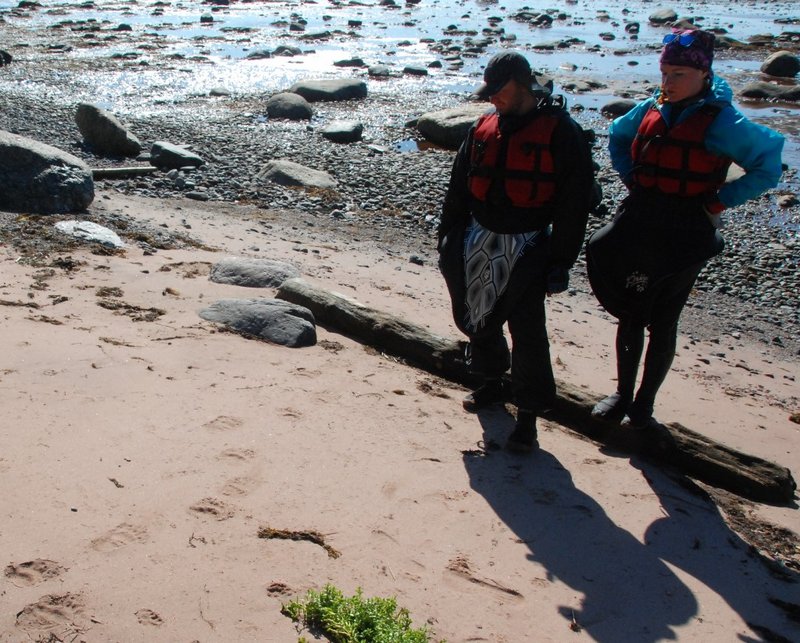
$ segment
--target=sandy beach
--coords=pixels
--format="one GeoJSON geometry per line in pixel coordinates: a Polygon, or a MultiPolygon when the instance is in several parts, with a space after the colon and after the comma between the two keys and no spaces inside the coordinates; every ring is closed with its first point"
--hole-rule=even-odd
{"type": "MultiPolygon", "coordinates": [[[[211,267],[229,256],[290,262],[313,285],[412,322],[443,338],[460,339],[436,262],[434,232],[453,153],[428,146],[412,124],[421,113],[464,104],[492,52],[516,45],[566,93],[575,118],[594,131],[606,209],[589,221],[596,229],[609,217],[625,190],[607,162],[607,119],[599,109],[613,98],[646,96],[657,79],[657,47],[668,27],[648,21],[654,5],[611,0],[606,9],[578,0],[542,28],[524,17],[521,3],[249,3],[30,3],[0,2],[0,128],[74,153],[96,170],[144,164],[155,140],[184,145],[205,158],[203,166],[97,182],[89,210],[64,216],[0,212],[0,405],[0,565],[0,642],[287,642],[328,640],[296,625],[280,609],[327,584],[368,597],[394,597],[434,642],[799,641],[800,637],[800,519],[797,499],[774,505],[751,501],[585,435],[580,427],[539,419],[540,451],[524,457],[501,448],[514,423],[511,406],[469,415],[461,407],[466,388],[318,323],[316,345],[292,349],[249,338],[202,319],[199,312],[221,299],[274,297],[277,292],[210,282],[211,267]],[[265,100],[301,78],[344,76],[368,79],[368,100],[316,104],[310,122],[284,122],[265,117],[265,100]],[[75,123],[75,107],[90,100],[116,114],[145,144],[140,159],[102,158],[85,145],[75,123]],[[264,162],[284,157],[335,174],[339,188],[329,193],[285,188],[256,179],[264,162]],[[55,233],[55,222],[85,218],[112,227],[126,247],[112,251],[55,233]],[[320,128],[342,118],[364,123],[365,139],[347,147],[322,139],[320,128]],[[293,56],[263,54],[290,43],[303,51],[293,56]],[[375,79],[366,68],[386,64],[392,77],[375,79]],[[361,67],[339,67],[336,62],[361,55],[361,67]]],[[[781,186],[727,215],[726,252],[708,265],[684,314],[676,361],[657,401],[655,416],[800,475],[800,345],[797,340],[798,104],[749,102],[741,106],[747,116],[787,135],[781,186]]],[[[555,377],[599,399],[614,390],[614,321],[592,297],[580,259],[567,292],[546,301],[555,377]]],[[[733,40],[716,52],[715,68],[738,90],[759,79],[761,60],[780,47],[798,51],[791,4],[754,1],[735,6],[714,0],[675,8],[733,40]]]]}
{"type": "MultiPolygon", "coordinates": [[[[31,268],[6,249],[2,257],[3,349],[0,384],[4,415],[0,461],[0,544],[6,572],[0,581],[0,641],[296,641],[302,633],[280,610],[282,605],[330,582],[347,593],[394,597],[436,641],[794,640],[799,628],[773,601],[800,604],[797,506],[766,506],[702,486],[637,457],[616,452],[552,422],[541,421],[541,451],[530,457],[512,456],[499,448],[514,422],[501,408],[473,416],[460,409],[464,389],[319,326],[316,347],[291,349],[241,337],[202,320],[197,311],[222,298],[271,297],[273,292],[211,283],[209,268],[226,256],[270,258],[294,263],[308,281],[423,325],[438,335],[457,337],[431,248],[384,247],[382,239],[306,220],[282,225],[277,214],[244,206],[140,199],[101,189],[89,212],[124,213],[170,230],[184,229],[204,247],[144,252],[131,243],[121,255],[77,249],[61,269],[31,268]],[[258,538],[265,528],[323,534],[324,543],[258,538]],[[720,507],[736,508],[739,525],[720,507]]],[[[723,443],[798,470],[797,365],[728,336],[712,344],[681,337],[676,364],[655,412],[662,421],[678,421],[723,443]]],[[[553,297],[547,303],[556,376],[602,395],[613,385],[610,360],[613,323],[592,298],[579,295],[553,297]]]]}

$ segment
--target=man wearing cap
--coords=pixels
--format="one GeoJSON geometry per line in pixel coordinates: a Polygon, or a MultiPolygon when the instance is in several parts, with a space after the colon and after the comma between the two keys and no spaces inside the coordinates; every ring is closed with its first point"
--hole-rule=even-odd
{"type": "Polygon", "coordinates": [[[550,358],[544,303],[546,295],[561,293],[568,287],[568,273],[581,249],[592,198],[594,168],[584,132],[568,115],[563,97],[552,97],[552,83],[544,84],[534,75],[526,58],[515,52],[502,52],[492,57],[484,70],[484,82],[474,94],[495,106],[475,122],[456,155],[438,229],[440,266],[450,292],[455,323],[468,336],[467,364],[485,383],[464,399],[464,408],[472,413],[495,403],[511,401],[517,406],[516,425],[505,446],[514,452],[528,452],[538,447],[536,418],[554,403],[556,389],[550,358]],[[507,323],[512,342],[511,353],[502,328],[507,323]],[[510,391],[502,377],[511,366],[510,391]]]}
{"type": "Polygon", "coordinates": [[[587,245],[587,268],[592,287],[601,304],[619,320],[616,335],[617,390],[596,404],[591,415],[637,430],[656,428],[653,416],[655,398],[671,367],[676,347],[679,317],[705,262],[723,249],[723,240],[718,230],[722,211],[755,198],[778,183],[781,173],[782,135],[748,120],[732,104],[732,91],[726,82],[712,73],[715,34],[699,29],[683,29],[665,35],[660,59],[661,89],[612,123],[609,132],[609,150],[613,167],[630,191],[618,208],[614,221],[592,235],[587,245]],[[741,177],[726,183],[726,173],[732,161],[745,171],[741,177]],[[636,387],[639,364],[644,348],[645,328],[649,333],[641,383],[636,387]]]}

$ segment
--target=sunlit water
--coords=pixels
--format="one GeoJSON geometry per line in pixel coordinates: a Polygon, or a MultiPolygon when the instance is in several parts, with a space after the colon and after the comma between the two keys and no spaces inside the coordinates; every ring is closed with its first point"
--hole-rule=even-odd
{"type": "MultiPolygon", "coordinates": [[[[465,95],[478,83],[485,62],[500,46],[523,49],[537,69],[559,79],[602,80],[609,88],[569,96],[569,101],[596,110],[612,98],[614,87],[644,88],[658,78],[657,51],[668,28],[650,25],[647,17],[662,6],[671,6],[682,16],[692,16],[702,27],[724,29],[728,36],[744,41],[754,35],[800,32],[800,26],[777,23],[776,18],[796,15],[795,2],[681,2],[661,4],[612,0],[598,4],[589,0],[480,2],[475,0],[427,0],[388,8],[376,2],[233,2],[228,7],[192,2],[149,2],[98,0],[84,4],[42,0],[40,10],[13,12],[19,0],[0,0],[0,13],[10,26],[22,29],[45,28],[61,24],[61,29],[47,29],[48,42],[58,43],[62,33],[76,27],[80,31],[93,24],[101,27],[92,47],[77,47],[65,54],[48,53],[33,47],[23,55],[90,57],[127,56],[130,64],[68,80],[74,86],[76,80],[94,103],[121,113],[178,103],[188,96],[207,94],[210,88],[221,87],[238,96],[279,92],[302,78],[349,75],[354,72],[334,66],[334,62],[358,56],[368,65],[384,63],[399,71],[409,64],[428,68],[427,77],[404,76],[389,83],[371,83],[369,92],[403,92],[420,86],[444,94],[465,95]],[[490,34],[494,40],[475,55],[462,55],[459,65],[450,65],[444,53],[431,50],[431,44],[465,45],[467,37],[479,42],[490,34]],[[534,13],[564,14],[545,29],[512,19],[524,8],[534,13]],[[272,50],[281,45],[299,46],[302,56],[247,60],[247,55],[259,50],[272,50]],[[575,38],[571,47],[549,51],[537,49],[540,45],[575,38]],[[156,56],[175,55],[172,66],[141,64],[156,56]],[[107,38],[120,23],[133,29],[117,39],[107,38]],[[639,35],[628,34],[624,27],[629,22],[639,22],[639,35]],[[290,22],[304,22],[303,32],[290,30],[290,22]],[[435,59],[443,63],[441,69],[428,67],[435,59]],[[158,47],[153,49],[137,47],[142,43],[158,47]],[[325,37],[304,40],[313,34],[325,37]]],[[[800,165],[800,139],[796,125],[800,108],[773,105],[738,104],[748,117],[772,125],[789,136],[784,161],[793,166],[800,165]]],[[[760,79],[759,61],[735,58],[728,52],[714,63],[716,73],[743,82],[760,79]]],[[[28,84],[11,65],[0,77],[0,82],[22,91],[53,95],[60,89],[28,84]]]]}

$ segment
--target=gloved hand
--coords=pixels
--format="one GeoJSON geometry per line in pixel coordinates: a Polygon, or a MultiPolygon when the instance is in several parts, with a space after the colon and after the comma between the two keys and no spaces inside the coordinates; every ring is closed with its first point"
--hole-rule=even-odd
{"type": "Polygon", "coordinates": [[[569,283],[569,273],[567,269],[560,266],[552,266],[547,270],[546,285],[546,290],[548,295],[558,294],[567,290],[569,283]]]}

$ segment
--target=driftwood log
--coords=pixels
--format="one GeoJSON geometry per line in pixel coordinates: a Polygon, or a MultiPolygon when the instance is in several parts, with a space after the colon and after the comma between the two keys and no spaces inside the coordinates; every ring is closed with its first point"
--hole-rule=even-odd
{"type": "MultiPolygon", "coordinates": [[[[755,501],[778,504],[790,503],[795,495],[796,483],[788,468],[730,448],[676,423],[662,424],[657,427],[655,440],[650,433],[645,440],[642,433],[623,429],[612,423],[597,420],[591,416],[591,409],[601,396],[559,380],[557,401],[547,417],[572,430],[617,449],[641,454],[653,460],[669,465],[691,477],[755,501]]],[[[304,306],[312,311],[318,323],[386,353],[403,359],[431,373],[464,385],[475,384],[475,379],[468,373],[464,360],[464,342],[437,336],[420,326],[393,315],[367,307],[344,295],[322,289],[300,278],[284,281],[276,297],[304,306]]]]}
{"type": "Polygon", "coordinates": [[[92,168],[92,173],[93,179],[99,179],[122,178],[126,177],[147,175],[158,171],[158,168],[153,166],[139,166],[137,167],[120,167],[98,168],[92,168]]]}

